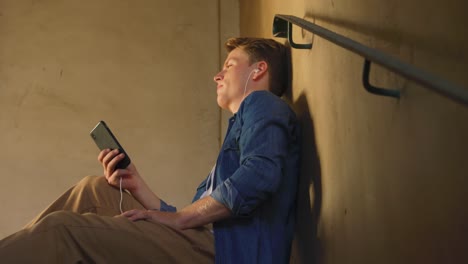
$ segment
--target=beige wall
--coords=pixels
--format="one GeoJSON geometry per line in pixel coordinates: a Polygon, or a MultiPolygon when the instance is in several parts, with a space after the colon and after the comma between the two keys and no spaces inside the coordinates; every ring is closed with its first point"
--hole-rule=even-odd
{"type": "Polygon", "coordinates": [[[99,120],[105,120],[113,130],[147,181],[162,198],[180,207],[189,203],[199,181],[207,175],[216,157],[220,136],[220,112],[215,99],[215,87],[212,78],[219,68],[221,38],[238,35],[238,5],[236,1],[203,0],[194,2],[179,0],[125,0],[45,1],[0,0],[0,147],[1,186],[0,205],[3,215],[0,219],[0,239],[18,229],[69,187],[85,175],[103,173],[96,159],[98,152],[88,133],[99,120]]]}
{"type": "MultiPolygon", "coordinates": [[[[302,122],[304,133],[303,173],[301,177],[299,225],[292,263],[468,263],[468,212],[466,205],[468,198],[468,106],[463,106],[379,67],[373,67],[370,80],[377,85],[402,90],[403,96],[398,100],[367,94],[361,84],[362,58],[321,38],[294,28],[296,42],[303,43],[313,40],[314,47],[310,50],[293,50],[293,67],[294,75],[292,99],[302,122]]],[[[466,14],[467,4],[462,1],[378,1],[356,0],[331,1],[301,0],[282,1],[276,0],[242,0],[240,5],[241,15],[241,35],[247,36],[271,37],[273,14],[291,14],[308,20],[397,57],[404,61],[468,87],[468,62],[466,26],[468,22],[466,14]]]]}

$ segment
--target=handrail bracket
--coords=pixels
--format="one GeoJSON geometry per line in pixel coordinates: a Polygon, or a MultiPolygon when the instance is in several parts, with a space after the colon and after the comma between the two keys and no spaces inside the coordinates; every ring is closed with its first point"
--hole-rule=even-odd
{"type": "Polygon", "coordinates": [[[308,44],[299,44],[294,42],[293,39],[292,34],[293,36],[292,30],[293,24],[290,22],[281,18],[277,17],[274,18],[273,27],[273,35],[276,37],[283,38],[287,38],[292,48],[299,49],[311,49],[312,47],[312,43],[308,44]]]}
{"type": "Polygon", "coordinates": [[[371,65],[371,61],[367,59],[365,59],[363,69],[362,80],[364,88],[370,93],[383,96],[387,96],[396,98],[400,98],[400,91],[398,90],[392,90],[380,88],[372,85],[369,80],[370,71],[371,65]]]}

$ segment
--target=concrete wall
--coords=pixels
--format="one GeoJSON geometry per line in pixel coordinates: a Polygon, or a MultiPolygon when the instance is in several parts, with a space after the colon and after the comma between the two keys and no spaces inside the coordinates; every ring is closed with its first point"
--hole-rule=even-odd
{"type": "MultiPolygon", "coordinates": [[[[293,50],[293,88],[290,97],[301,119],[304,132],[303,144],[304,152],[299,201],[299,227],[293,250],[292,263],[468,263],[468,211],[466,205],[468,198],[468,108],[439,95],[380,67],[372,67],[371,82],[376,85],[402,90],[401,100],[370,95],[361,86],[362,58],[327,41],[294,27],[294,37],[297,43],[313,42],[313,50],[293,50]]],[[[304,18],[362,43],[390,54],[404,61],[468,88],[468,62],[466,25],[468,21],[465,11],[468,5],[461,0],[437,1],[388,1],[346,0],[317,1],[241,0],[241,35],[246,36],[272,37],[271,28],[274,14],[289,14],[304,18]]]]}
{"type": "Polygon", "coordinates": [[[58,196],[84,176],[89,174],[102,175],[102,169],[96,159],[99,152],[88,133],[100,119],[105,120],[110,126],[150,185],[165,200],[180,207],[189,203],[200,180],[206,176],[215,160],[219,146],[220,134],[220,111],[216,103],[215,83],[212,78],[219,68],[221,57],[221,38],[238,35],[237,15],[239,11],[237,1],[206,0],[193,2],[178,0],[131,0],[37,1],[0,0],[0,147],[0,180],[1,184],[0,205],[3,215],[0,219],[0,238],[18,230],[58,196]],[[221,16],[225,16],[230,20],[224,21],[221,16]]]}

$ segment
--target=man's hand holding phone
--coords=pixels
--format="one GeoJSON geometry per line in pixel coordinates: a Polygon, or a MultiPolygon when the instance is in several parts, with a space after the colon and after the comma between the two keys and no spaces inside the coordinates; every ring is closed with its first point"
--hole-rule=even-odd
{"type": "Polygon", "coordinates": [[[135,166],[128,156],[125,151],[104,121],[100,121],[91,132],[91,136],[101,151],[98,156],[98,160],[102,164],[104,171],[104,175],[108,183],[116,188],[120,188],[120,179],[122,179],[122,188],[127,190],[147,209],[160,209],[160,200],[158,196],[153,193],[138,172],[135,166]]]}
{"type": "Polygon", "coordinates": [[[126,189],[132,193],[137,192],[139,188],[142,184],[142,179],[133,163],[131,163],[124,169],[117,169],[117,164],[125,158],[125,153],[119,153],[118,149],[110,150],[112,149],[103,149],[98,156],[98,161],[102,164],[104,171],[104,175],[110,185],[118,188],[120,183],[120,178],[122,178],[122,188],[126,189]]]}

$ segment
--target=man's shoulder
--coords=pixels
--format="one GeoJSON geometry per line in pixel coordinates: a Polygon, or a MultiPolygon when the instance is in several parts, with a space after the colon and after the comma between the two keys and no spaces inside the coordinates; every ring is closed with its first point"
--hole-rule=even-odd
{"type": "Polygon", "coordinates": [[[268,91],[254,91],[245,99],[240,109],[242,113],[246,111],[251,112],[255,112],[257,113],[262,112],[274,114],[284,112],[282,113],[287,113],[294,114],[290,107],[284,100],[279,97],[268,91]]]}

